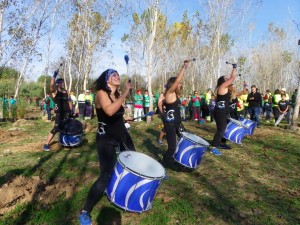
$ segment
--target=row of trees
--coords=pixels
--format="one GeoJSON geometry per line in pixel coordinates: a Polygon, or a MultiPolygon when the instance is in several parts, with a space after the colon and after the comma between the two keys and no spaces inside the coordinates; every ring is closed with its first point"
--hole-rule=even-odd
{"type": "Polygon", "coordinates": [[[194,90],[204,90],[209,87],[213,88],[219,76],[229,74],[231,68],[224,62],[229,61],[238,63],[240,76],[237,80],[238,85],[245,81],[250,84],[255,84],[263,91],[267,89],[274,90],[281,87],[293,90],[299,82],[299,52],[294,34],[296,26],[292,22],[288,23],[282,28],[271,23],[265,34],[259,40],[254,42],[252,38],[255,33],[255,27],[251,23],[251,19],[255,10],[260,4],[260,0],[249,1],[225,0],[199,0],[199,9],[192,14],[185,11],[177,21],[171,20],[174,7],[173,1],[163,0],[148,0],[132,1],[110,0],[56,0],[14,1],[2,0],[0,4],[0,60],[3,68],[12,67],[18,71],[14,76],[15,81],[14,96],[18,96],[20,89],[30,74],[30,65],[34,65],[34,61],[42,59],[46,62],[43,85],[45,94],[48,83],[47,78],[50,71],[54,71],[62,62],[61,74],[67,82],[67,88],[75,90],[77,94],[82,89],[87,89],[90,85],[89,81],[93,74],[99,75],[100,59],[112,57],[109,44],[114,32],[113,28],[116,24],[121,23],[129,27],[128,33],[124,34],[122,40],[124,47],[130,58],[130,74],[135,86],[147,88],[151,97],[154,91],[163,90],[163,86],[168,78],[177,74],[184,59],[196,58],[195,62],[191,63],[183,80],[185,94],[190,93],[194,90]],[[58,55],[55,51],[55,44],[58,36],[65,47],[65,51],[58,55]],[[129,14],[131,19],[125,20],[129,14]]]}

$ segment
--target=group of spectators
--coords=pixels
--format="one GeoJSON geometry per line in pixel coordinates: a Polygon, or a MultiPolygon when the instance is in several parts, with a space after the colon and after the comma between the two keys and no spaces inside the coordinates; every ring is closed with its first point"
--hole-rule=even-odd
{"type": "MultiPolygon", "coordinates": [[[[92,118],[94,115],[94,94],[89,90],[82,90],[80,94],[79,94],[77,99],[76,96],[74,92],[70,92],[70,99],[72,102],[72,114],[78,114],[79,118],[87,120],[92,118]]],[[[44,115],[47,114],[47,121],[51,121],[51,115],[54,110],[55,113],[55,105],[52,97],[49,92],[46,97],[40,102],[40,106],[43,111],[44,111],[44,115]]]]}
{"type": "MultiPolygon", "coordinates": [[[[235,86],[231,85],[228,90],[231,92],[230,113],[230,117],[237,120],[241,117],[250,119],[256,121],[258,128],[261,124],[260,119],[264,117],[269,124],[273,116],[273,122],[276,127],[284,117],[287,124],[290,124],[290,118],[291,112],[295,106],[297,92],[297,88],[293,93],[291,97],[290,97],[285,88],[276,89],[273,94],[268,89],[264,94],[259,92],[258,88],[254,85],[251,86],[250,93],[247,84],[243,84],[243,91],[237,93],[235,86]]],[[[216,97],[211,88],[208,88],[205,93],[199,93],[195,91],[187,96],[181,96],[181,117],[184,122],[186,119],[196,121],[200,124],[207,122],[215,123],[214,112],[216,101],[216,97]]],[[[140,118],[135,121],[141,121],[141,117],[149,112],[150,98],[147,89],[142,92],[139,88],[134,95],[133,118],[140,118]]],[[[158,100],[159,94],[155,94],[153,97],[153,105],[154,111],[158,100]]]]}
{"type": "Polygon", "coordinates": [[[9,99],[7,94],[2,97],[0,95],[0,122],[11,121],[9,122],[14,122],[17,118],[17,102],[13,95],[9,99]]]}
{"type": "MultiPolygon", "coordinates": [[[[265,94],[260,93],[255,85],[252,85],[249,93],[246,83],[242,92],[237,92],[233,84],[228,88],[231,93],[230,112],[230,117],[237,120],[241,117],[250,119],[256,121],[258,128],[261,124],[260,119],[264,117],[269,124],[273,116],[274,125],[277,126],[284,117],[287,124],[290,124],[290,118],[291,112],[294,108],[296,103],[297,90],[296,88],[291,97],[290,97],[285,88],[276,89],[272,95],[271,90],[266,90],[265,94]]],[[[216,97],[213,91],[209,88],[205,94],[198,94],[198,90],[193,93],[188,95],[188,97],[181,97],[181,116],[183,120],[187,119],[197,121],[201,124],[207,121],[214,122],[214,110],[216,102],[216,97]]]]}

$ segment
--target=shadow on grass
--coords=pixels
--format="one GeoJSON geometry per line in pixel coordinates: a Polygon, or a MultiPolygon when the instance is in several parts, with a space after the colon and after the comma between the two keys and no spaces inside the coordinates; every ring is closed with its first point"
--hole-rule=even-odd
{"type": "Polygon", "coordinates": [[[122,223],[121,216],[121,212],[115,208],[113,207],[103,207],[98,215],[97,220],[96,218],[97,224],[106,225],[121,225],[122,223]]]}
{"type": "MultiPolygon", "coordinates": [[[[214,185],[206,178],[202,176],[201,181],[218,197],[213,200],[214,204],[209,204],[209,210],[221,215],[225,219],[229,219],[235,222],[239,221],[240,224],[264,224],[267,222],[271,224],[278,224],[279,220],[283,224],[294,224],[299,220],[299,216],[297,212],[300,208],[294,199],[297,194],[295,193],[291,193],[283,188],[282,190],[273,188],[267,185],[262,182],[262,177],[256,177],[247,170],[245,168],[242,162],[225,157],[223,157],[222,160],[226,167],[231,169],[227,171],[230,177],[228,178],[221,177],[218,179],[223,179],[224,187],[219,186],[218,188],[214,185]],[[236,177],[242,177],[247,180],[243,190],[235,184],[236,177]],[[217,210],[220,207],[211,207],[221,205],[224,209],[229,209],[229,212],[217,210]],[[253,199],[243,199],[246,196],[257,196],[253,199]],[[230,193],[229,195],[232,200],[231,201],[226,198],[226,193],[230,193]],[[237,196],[240,192],[240,194],[244,196],[237,196]],[[237,172],[233,172],[236,170],[240,170],[237,172]],[[235,193],[237,190],[239,193],[235,193]],[[280,215],[278,217],[274,215],[280,215]]],[[[268,171],[266,171],[265,179],[268,179],[268,171]]],[[[260,174],[263,173],[263,168],[260,169],[260,174]]],[[[270,185],[275,181],[270,180],[270,185]]],[[[270,167],[270,162],[267,163],[270,167]]],[[[274,161],[274,167],[276,164],[274,161]]]]}
{"type": "Polygon", "coordinates": [[[13,169],[9,171],[4,175],[0,176],[0,189],[3,185],[3,184],[11,182],[15,177],[24,173],[25,169],[13,169]]]}
{"type": "MultiPolygon", "coordinates": [[[[47,181],[42,183],[38,184],[38,187],[33,194],[32,201],[28,203],[19,215],[14,222],[14,224],[26,224],[26,222],[30,222],[30,218],[32,220],[36,210],[45,210],[44,206],[39,201],[37,198],[39,195],[46,191],[47,186],[52,185],[61,174],[63,168],[68,162],[68,158],[74,149],[72,147],[72,150],[70,149],[59,150],[55,151],[45,152],[46,155],[40,158],[37,164],[30,168],[22,171],[18,171],[19,175],[23,174],[27,176],[31,176],[40,168],[53,158],[53,161],[57,160],[57,164],[56,164],[55,168],[50,168],[47,174],[47,181]],[[63,154],[62,158],[59,161],[53,157],[59,154],[63,154]]],[[[90,148],[87,148],[87,151],[81,151],[82,155],[75,161],[79,162],[76,164],[80,166],[78,181],[82,179],[80,177],[84,175],[87,170],[89,159],[90,154],[93,149],[93,144],[91,144],[90,148]]],[[[73,214],[72,207],[72,202],[68,200],[65,200],[63,210],[59,213],[63,213],[64,220],[59,217],[57,218],[57,222],[56,224],[60,224],[60,222],[65,220],[69,217],[70,213],[73,214]]],[[[73,194],[77,185],[74,185],[73,194]]],[[[68,223],[62,223],[65,224],[70,224],[68,223]]],[[[55,222],[53,220],[53,225],[55,222]]],[[[88,141],[84,142],[87,143],[88,141]]]]}

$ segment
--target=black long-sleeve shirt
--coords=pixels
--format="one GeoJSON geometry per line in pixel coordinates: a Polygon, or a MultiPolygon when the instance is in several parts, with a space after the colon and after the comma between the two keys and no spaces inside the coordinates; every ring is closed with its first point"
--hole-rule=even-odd
{"type": "Polygon", "coordinates": [[[249,107],[259,107],[261,106],[262,98],[261,94],[258,92],[254,92],[256,93],[250,92],[252,93],[248,94],[247,100],[249,103],[249,107]],[[255,99],[252,99],[253,98],[255,99]]]}

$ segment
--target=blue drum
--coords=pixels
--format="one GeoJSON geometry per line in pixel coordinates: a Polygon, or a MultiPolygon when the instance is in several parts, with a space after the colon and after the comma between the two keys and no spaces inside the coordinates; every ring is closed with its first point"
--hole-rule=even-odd
{"type": "Polygon", "coordinates": [[[158,162],[152,158],[144,154],[133,151],[123,151],[118,155],[116,164],[110,180],[106,189],[106,193],[111,202],[127,211],[136,212],[141,212],[149,210],[152,206],[152,202],[161,183],[161,181],[165,175],[165,170],[163,166],[158,162]]]}
{"type": "Polygon", "coordinates": [[[58,139],[59,139],[59,143],[64,146],[68,146],[73,147],[80,145],[82,141],[83,133],[83,126],[81,122],[79,120],[68,118],[69,119],[65,119],[59,126],[59,131],[60,131],[58,139]]]}
{"type": "Polygon", "coordinates": [[[250,135],[250,136],[252,135],[254,131],[256,126],[256,122],[249,119],[246,119],[241,117],[239,120],[248,127],[246,134],[250,135]]]}
{"type": "Polygon", "coordinates": [[[203,157],[209,145],[209,143],[203,139],[197,136],[187,132],[181,132],[181,137],[177,145],[177,147],[173,157],[174,157],[175,161],[179,162],[181,164],[186,167],[193,168],[197,168],[200,164],[203,157]]]}
{"type": "Polygon", "coordinates": [[[246,125],[239,121],[234,119],[230,118],[230,122],[227,125],[227,127],[224,134],[224,138],[225,138],[237,144],[240,144],[247,132],[248,128],[246,125]]]}

